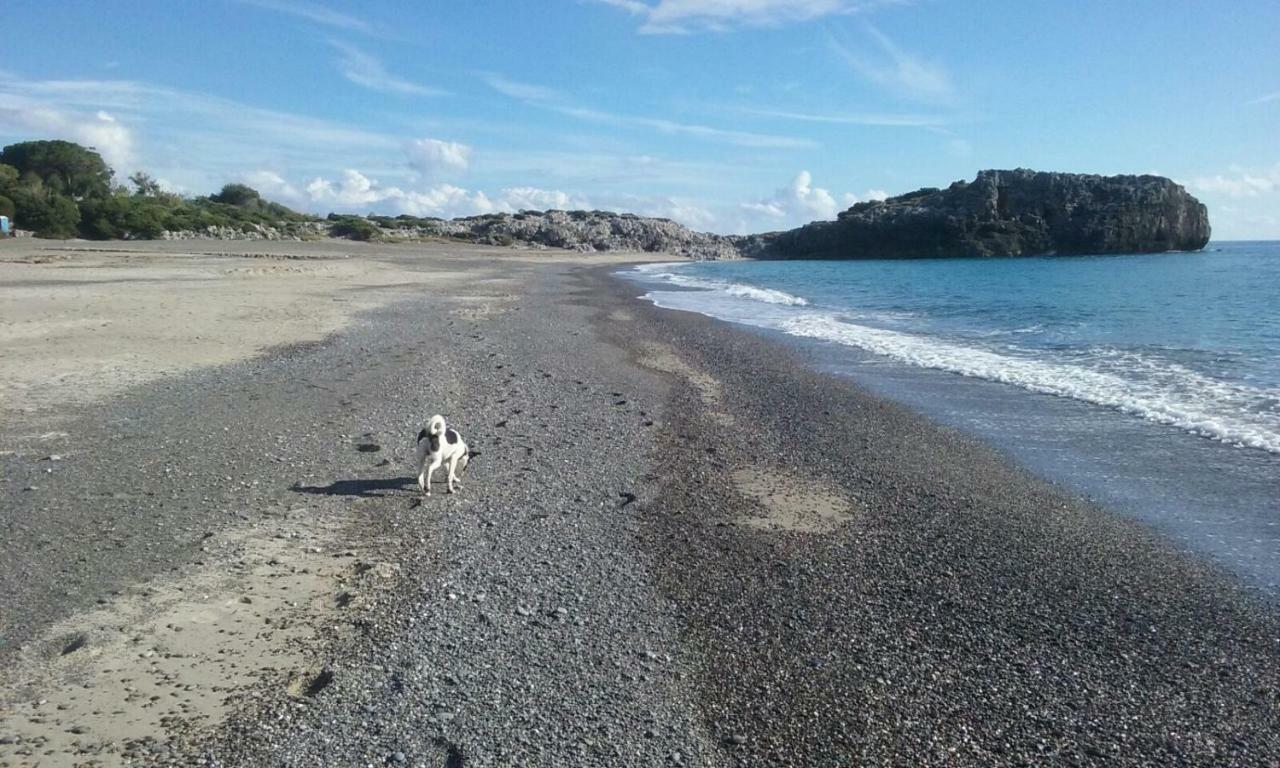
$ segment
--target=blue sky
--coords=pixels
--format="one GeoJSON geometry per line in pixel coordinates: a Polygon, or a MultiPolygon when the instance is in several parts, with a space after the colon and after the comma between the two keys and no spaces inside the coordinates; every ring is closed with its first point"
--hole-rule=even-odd
{"type": "Polygon", "coordinates": [[[668,216],[700,229],[729,232],[772,230],[833,216],[852,202],[972,177],[978,169],[1017,167],[1093,173],[1159,173],[1176,179],[1209,205],[1216,238],[1280,238],[1280,7],[1274,0],[1050,3],[1025,0],[585,0],[422,2],[379,0],[349,5],[293,0],[104,3],[94,0],[9,0],[0,14],[0,142],[59,136],[97,147],[122,177],[145,169],[173,189],[205,194],[232,180],[250,183],[272,198],[306,210],[458,215],[525,208],[602,208],[668,216]]]}

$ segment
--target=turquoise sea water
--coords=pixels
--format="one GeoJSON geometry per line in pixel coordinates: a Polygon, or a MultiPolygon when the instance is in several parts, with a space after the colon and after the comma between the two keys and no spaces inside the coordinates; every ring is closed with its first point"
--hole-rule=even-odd
{"type": "Polygon", "coordinates": [[[628,275],[642,285],[645,298],[663,307],[697,312],[771,333],[810,349],[819,366],[853,377],[875,391],[914,405],[943,421],[989,439],[1044,476],[1164,527],[1193,549],[1209,550],[1255,580],[1271,586],[1280,584],[1280,242],[1228,242],[1195,253],[1010,259],[938,259],[914,261],[716,262],[642,265],[628,275]]]}

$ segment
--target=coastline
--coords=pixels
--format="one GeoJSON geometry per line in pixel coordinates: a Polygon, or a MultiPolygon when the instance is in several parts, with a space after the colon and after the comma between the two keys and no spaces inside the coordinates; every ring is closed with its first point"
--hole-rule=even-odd
{"type": "MultiPolygon", "coordinates": [[[[310,536],[326,520],[333,533],[253,556],[291,573],[318,573],[315,603],[279,609],[315,631],[274,667],[223,691],[228,711],[166,725],[170,744],[117,746],[140,764],[179,764],[198,755],[226,765],[388,762],[397,764],[816,765],[873,762],[924,764],[1270,764],[1280,753],[1280,625],[1273,610],[1213,565],[1184,554],[1146,527],[1084,503],[1013,466],[995,450],[831,375],[811,371],[785,346],[709,318],[651,307],[607,268],[566,255],[544,262],[453,248],[448,263],[464,278],[366,311],[345,329],[316,344],[149,384],[83,411],[86,446],[103,454],[62,464],[48,489],[63,499],[111,475],[92,504],[94,526],[171,526],[175,544],[148,552],[150,566],[100,571],[97,586],[137,591],[172,568],[248,557],[221,538],[234,528],[255,539],[288,536],[275,517],[310,536]],[[404,463],[407,437],[424,410],[444,410],[480,452],[461,495],[418,502],[404,463]],[[205,465],[172,487],[160,481],[164,455],[175,469],[205,465]],[[173,503],[111,496],[132,484],[173,503]],[[201,393],[197,412],[176,384],[201,393]],[[290,557],[322,554],[327,568],[290,557]]],[[[68,504],[64,516],[27,498],[23,536],[8,545],[44,550],[23,575],[50,575],[46,598],[71,610],[94,605],[97,595],[60,596],[58,567],[78,569],[77,557],[100,561],[93,528],[48,550],[34,542],[79,527],[85,511],[68,504]]],[[[48,468],[29,452],[9,458],[10,489],[48,468]]]]}
{"type": "MultiPolygon", "coordinates": [[[[983,765],[1047,761],[1118,764],[1159,762],[1264,764],[1280,753],[1280,744],[1258,735],[1276,725],[1274,607],[1210,561],[1186,554],[1148,526],[1089,504],[1011,464],[996,449],[860,388],[846,378],[811,370],[794,349],[756,333],[693,313],[663,310],[639,301],[654,333],[676,340],[689,365],[718,381],[724,403],[732,404],[732,428],[699,412],[688,394],[671,429],[671,443],[682,448],[667,461],[661,508],[652,510],[648,531],[673,557],[665,584],[687,616],[700,618],[691,632],[708,660],[707,706],[738,722],[771,725],[760,747],[769,762],[821,764],[853,755],[874,762],[909,753],[912,760],[983,765]],[[854,519],[832,537],[782,533],[765,542],[734,519],[744,495],[730,468],[746,465],[781,478],[794,471],[858,502],[854,519]],[[1227,735],[1220,727],[1261,715],[1256,728],[1227,735]],[[713,467],[692,476],[679,470],[689,462],[713,467]],[[1208,670],[1224,676],[1220,690],[1208,670]]],[[[613,286],[616,298],[638,295],[635,286],[613,286]]]]}

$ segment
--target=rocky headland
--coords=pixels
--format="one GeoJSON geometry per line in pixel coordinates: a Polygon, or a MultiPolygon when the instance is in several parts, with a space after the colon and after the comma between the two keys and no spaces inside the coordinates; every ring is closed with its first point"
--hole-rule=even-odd
{"type": "Polygon", "coordinates": [[[1201,249],[1208,241],[1211,231],[1205,206],[1170,179],[1157,176],[1107,176],[1041,172],[1021,169],[981,171],[973,182],[957,181],[945,189],[927,188],[884,200],[860,203],[841,213],[835,222],[820,221],[786,232],[759,236],[742,252],[754,258],[801,259],[914,258],[969,256],[1019,256],[1065,254],[1143,253],[1201,249]]]}
{"type": "Polygon", "coordinates": [[[200,231],[164,231],[163,239],[311,240],[332,237],[378,241],[447,241],[522,248],[555,248],[586,252],[660,253],[689,259],[832,259],[1133,253],[1202,249],[1211,231],[1205,206],[1172,180],[1157,176],[1102,176],[1017,170],[982,170],[973,182],[957,181],[945,189],[927,188],[881,201],[859,203],[838,215],[837,221],[817,221],[789,231],[749,235],[722,235],[694,231],[672,220],[603,211],[532,210],[449,219],[414,217],[331,215],[325,220],[290,221],[277,226],[254,224],[242,227],[212,226],[200,231]]]}

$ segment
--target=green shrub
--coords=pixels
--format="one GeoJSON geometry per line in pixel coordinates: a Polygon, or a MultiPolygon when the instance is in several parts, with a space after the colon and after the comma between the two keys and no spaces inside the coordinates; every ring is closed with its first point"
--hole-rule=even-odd
{"type": "Polygon", "coordinates": [[[12,202],[15,208],[15,224],[21,228],[33,230],[38,237],[67,238],[76,236],[81,214],[74,201],[62,195],[20,187],[13,192],[12,202]]]}
{"type": "Polygon", "coordinates": [[[234,183],[225,185],[220,192],[209,197],[212,202],[244,207],[257,207],[262,201],[260,194],[252,188],[243,184],[234,183]]]}
{"type": "Polygon", "coordinates": [[[343,237],[354,240],[365,241],[377,240],[381,238],[381,230],[374,224],[363,217],[353,216],[344,216],[331,214],[329,218],[332,223],[330,227],[330,235],[336,237],[343,237]]]}

